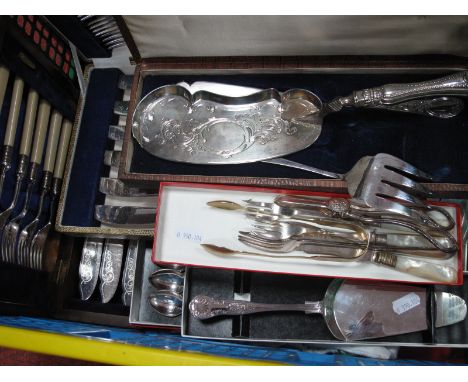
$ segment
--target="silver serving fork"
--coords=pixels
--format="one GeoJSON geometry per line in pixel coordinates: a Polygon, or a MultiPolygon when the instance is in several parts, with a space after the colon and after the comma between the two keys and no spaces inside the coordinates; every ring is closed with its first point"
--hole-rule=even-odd
{"type": "Polygon", "coordinates": [[[49,218],[45,225],[40,229],[37,232],[32,239],[30,246],[31,256],[33,260],[33,267],[36,269],[42,269],[44,248],[51,228],[56,215],[57,203],[57,199],[61,189],[62,180],[69,143],[72,127],[72,123],[66,119],[62,126],[60,137],[60,141],[58,147],[58,151],[53,174],[51,198],[50,197],[49,218]]]}
{"type": "MultiPolygon", "coordinates": [[[[48,136],[46,153],[44,161],[43,172],[43,177],[41,187],[41,191],[38,209],[35,217],[27,226],[23,228],[19,234],[17,249],[18,256],[21,260],[23,265],[31,268],[38,269],[38,257],[32,257],[30,248],[31,242],[38,229],[40,222],[43,210],[45,198],[50,190],[55,159],[59,135],[62,122],[62,115],[55,109],[52,114],[48,136]]],[[[42,150],[37,157],[42,158],[42,150]]]]}
{"type": "Polygon", "coordinates": [[[399,158],[383,153],[373,156],[367,156],[360,159],[349,172],[342,174],[331,172],[300,164],[281,158],[270,159],[265,161],[272,164],[281,165],[316,173],[328,177],[347,181],[348,192],[353,197],[352,201],[358,205],[400,214],[419,220],[423,219],[438,225],[427,213],[429,207],[422,201],[433,194],[421,182],[432,182],[432,177],[399,158]]]}

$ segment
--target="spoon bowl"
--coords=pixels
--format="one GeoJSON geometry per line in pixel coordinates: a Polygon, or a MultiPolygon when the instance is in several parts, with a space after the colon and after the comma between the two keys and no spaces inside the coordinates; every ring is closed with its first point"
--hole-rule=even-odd
{"type": "Polygon", "coordinates": [[[164,290],[168,290],[175,293],[180,294],[183,292],[184,284],[184,275],[179,271],[172,269],[160,269],[151,274],[149,280],[154,287],[159,291],[164,290]]]}
{"type": "Polygon", "coordinates": [[[176,317],[182,314],[182,299],[181,295],[174,292],[167,290],[163,290],[165,291],[160,291],[154,294],[150,295],[149,300],[150,305],[155,309],[158,313],[167,317],[176,317]]]}

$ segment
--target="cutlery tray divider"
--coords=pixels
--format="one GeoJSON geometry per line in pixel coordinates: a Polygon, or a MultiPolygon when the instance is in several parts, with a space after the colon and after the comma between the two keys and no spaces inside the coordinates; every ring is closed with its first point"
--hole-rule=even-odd
{"type": "Polygon", "coordinates": [[[108,137],[109,126],[118,123],[119,117],[114,112],[114,103],[123,98],[123,90],[118,88],[119,77],[122,73],[117,69],[93,69],[89,74],[89,83],[85,99],[83,103],[79,126],[76,132],[77,136],[72,136],[71,144],[74,145],[74,153],[69,170],[64,179],[64,186],[67,192],[62,192],[61,203],[63,207],[60,223],[61,226],[82,227],[99,227],[99,223],[94,218],[94,205],[104,203],[105,195],[99,192],[99,184],[100,178],[109,175],[110,168],[103,163],[105,150],[113,150],[114,144],[108,137]]]}
{"type": "MultiPolygon", "coordinates": [[[[60,288],[57,289],[55,318],[98,324],[107,324],[122,327],[129,327],[128,320],[129,308],[123,305],[121,301],[122,288],[120,283],[113,298],[107,303],[102,303],[100,298],[99,287],[99,280],[91,297],[85,301],[81,300],[79,289],[79,268],[83,245],[85,240],[82,238],[62,235],[63,241],[63,247],[60,261],[62,261],[56,277],[60,284],[60,288]]],[[[122,261],[125,262],[125,254],[122,261]]],[[[126,245],[124,253],[126,254],[126,245]]],[[[119,275],[119,280],[121,279],[121,275],[119,275]]]]}
{"type": "Polygon", "coordinates": [[[135,266],[135,274],[132,301],[130,309],[130,314],[129,321],[131,325],[140,326],[162,327],[177,330],[180,328],[181,316],[171,318],[162,315],[153,309],[149,303],[148,299],[151,294],[157,291],[150,282],[149,277],[153,272],[164,267],[162,264],[158,266],[151,261],[152,247],[152,241],[140,239],[138,245],[137,256],[135,266]]]}
{"type": "MultiPolygon", "coordinates": [[[[332,336],[321,314],[307,315],[301,312],[285,312],[265,313],[242,316],[223,316],[205,320],[196,320],[189,313],[188,304],[197,295],[201,294],[222,299],[233,299],[235,293],[249,293],[251,302],[272,303],[303,303],[307,301],[321,301],[332,279],[315,277],[256,272],[238,271],[208,268],[188,267],[184,295],[184,314],[182,322],[182,335],[187,337],[260,342],[283,342],[307,344],[321,344],[338,345],[343,343],[332,336]],[[243,289],[243,285],[249,285],[243,289]]],[[[427,319],[428,327],[425,331],[403,334],[395,336],[354,342],[353,344],[391,346],[434,346],[438,344],[446,344],[464,346],[468,345],[468,321],[441,328],[435,328],[435,310],[434,291],[447,291],[468,299],[468,283],[460,286],[427,285],[427,319]]]]}
{"type": "MultiPolygon", "coordinates": [[[[468,183],[468,173],[460,165],[463,161],[456,148],[463,152],[463,148],[468,142],[463,130],[463,121],[466,117],[466,111],[456,118],[446,120],[402,113],[371,109],[348,108],[338,113],[333,113],[325,118],[320,138],[309,148],[287,156],[291,160],[336,172],[345,173],[363,156],[384,152],[397,156],[434,175],[437,182],[449,182],[468,183]],[[434,157],[433,152],[441,154],[434,157]]],[[[438,77],[437,70],[406,71],[397,67],[394,72],[385,67],[370,69],[366,66],[334,71],[306,70],[276,70],[274,62],[266,68],[237,68],[227,63],[217,63],[217,71],[202,62],[184,62],[184,69],[175,71],[168,65],[152,67],[151,63],[143,64],[136,69],[129,114],[143,97],[156,88],[181,82],[209,81],[265,89],[272,87],[280,91],[298,88],[310,90],[326,102],[336,97],[349,94],[354,90],[378,86],[388,83],[421,81],[438,77]]],[[[259,162],[237,165],[224,165],[214,166],[172,162],[155,157],[142,149],[132,136],[130,119],[128,119],[123,150],[124,161],[119,170],[119,178],[131,182],[148,182],[173,181],[254,185],[303,189],[314,187],[343,187],[335,181],[319,182],[320,176],[302,171],[259,162]]],[[[441,70],[440,75],[448,73],[441,70]]],[[[277,63],[279,69],[282,63],[277,63]]]]}

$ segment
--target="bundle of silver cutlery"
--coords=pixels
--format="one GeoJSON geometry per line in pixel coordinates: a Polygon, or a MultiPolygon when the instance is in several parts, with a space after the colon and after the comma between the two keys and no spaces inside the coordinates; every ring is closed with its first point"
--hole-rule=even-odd
{"type": "Polygon", "coordinates": [[[336,198],[322,198],[298,195],[279,195],[271,202],[261,202],[250,199],[241,204],[226,200],[215,200],[207,203],[210,207],[243,213],[248,219],[253,220],[253,230],[242,230],[238,232],[238,240],[245,245],[264,252],[240,251],[212,244],[201,244],[205,250],[218,256],[244,255],[274,259],[307,259],[323,262],[366,262],[389,267],[399,271],[439,282],[454,282],[457,277],[457,269],[442,262],[454,256],[459,247],[457,241],[448,229],[455,224],[450,214],[441,207],[437,207],[438,217],[425,222],[385,210],[352,207],[352,200],[336,198]],[[431,261],[423,260],[428,257],[431,261]]]}

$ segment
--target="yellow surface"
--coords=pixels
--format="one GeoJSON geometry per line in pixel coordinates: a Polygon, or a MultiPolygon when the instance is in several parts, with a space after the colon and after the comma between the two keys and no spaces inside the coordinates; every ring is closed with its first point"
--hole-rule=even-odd
{"type": "Polygon", "coordinates": [[[20,329],[11,327],[0,326],[0,346],[52,355],[110,364],[121,365],[143,365],[194,366],[208,365],[247,366],[276,365],[272,362],[243,360],[195,353],[150,348],[125,344],[111,341],[91,339],[66,335],[50,333],[33,330],[20,329]]]}

